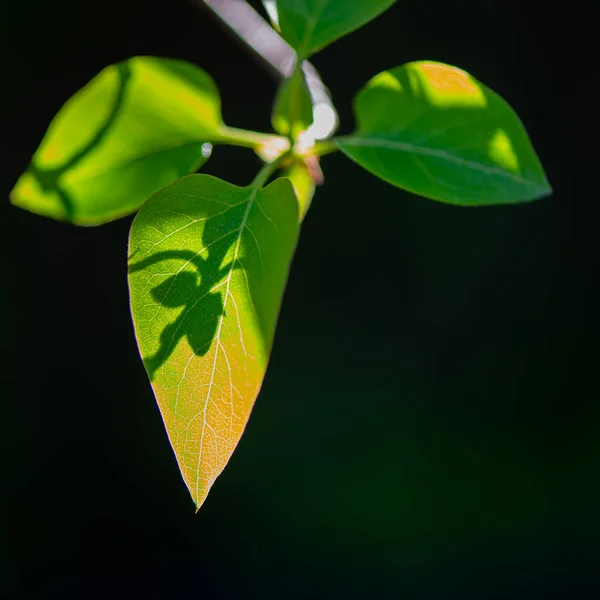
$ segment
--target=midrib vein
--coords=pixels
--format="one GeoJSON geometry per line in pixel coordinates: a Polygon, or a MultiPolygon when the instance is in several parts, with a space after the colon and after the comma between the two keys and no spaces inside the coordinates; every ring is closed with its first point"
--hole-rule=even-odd
{"type": "Polygon", "coordinates": [[[136,162],[145,160],[153,157],[159,154],[181,149],[191,146],[195,146],[209,140],[202,140],[198,139],[188,140],[178,140],[162,145],[158,148],[151,149],[125,158],[96,171],[90,168],[87,172],[83,169],[79,170],[84,172],[83,176],[78,176],[78,170],[76,166],[71,172],[66,171],[64,176],[68,184],[79,184],[107,174],[115,170],[129,166],[136,162]]]}
{"type": "Polygon", "coordinates": [[[500,176],[518,183],[541,188],[540,184],[504,170],[500,167],[486,166],[471,160],[461,158],[453,155],[446,151],[383,138],[358,136],[342,138],[338,142],[346,143],[351,146],[380,148],[384,148],[403,151],[408,153],[417,154],[434,157],[479,171],[500,176]]]}
{"type": "MultiPolygon", "coordinates": [[[[260,186],[253,185],[250,190],[250,194],[247,207],[238,230],[238,235],[227,279],[223,305],[223,310],[219,322],[216,335],[213,341],[216,341],[215,354],[203,410],[204,415],[200,438],[200,444],[196,472],[196,488],[195,501],[198,502],[199,493],[200,469],[203,451],[203,446],[204,434],[207,423],[208,404],[210,400],[219,352],[220,346],[220,335],[226,311],[226,307],[230,293],[230,284],[233,271],[238,258],[241,241],[246,223],[260,186]]],[[[233,413],[233,403],[231,409],[233,413]]]]}

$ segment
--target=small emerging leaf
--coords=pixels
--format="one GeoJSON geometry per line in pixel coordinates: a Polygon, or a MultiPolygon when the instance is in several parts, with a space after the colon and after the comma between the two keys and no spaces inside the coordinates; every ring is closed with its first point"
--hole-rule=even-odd
{"type": "Polygon", "coordinates": [[[358,126],[355,135],[340,138],[337,143],[346,155],[373,174],[396,186],[439,201],[462,205],[479,205],[523,202],[539,198],[552,191],[522,123],[512,109],[501,97],[460,69],[436,62],[414,62],[377,75],[359,93],[354,103],[358,126]]]}
{"type": "Polygon", "coordinates": [[[136,57],[105,69],[68,101],[54,118],[26,173],[19,179],[11,195],[12,203],[35,213],[81,225],[98,225],[133,212],[153,193],[178,178],[196,170],[204,163],[210,152],[210,145],[202,145],[217,138],[222,125],[218,90],[210,77],[200,69],[183,61],[150,57],[136,57]]]}
{"type": "Polygon", "coordinates": [[[285,179],[277,180],[263,189],[236,186],[207,175],[190,175],[161,190],[149,199],[135,217],[130,236],[129,280],[132,314],[139,347],[181,472],[196,505],[200,507],[212,485],[227,463],[241,436],[262,383],[271,349],[277,317],[289,267],[298,237],[298,211],[291,183],[285,179]]]}
{"type": "Polygon", "coordinates": [[[392,6],[396,0],[277,0],[273,2],[268,0],[264,2],[273,23],[287,42],[296,50],[301,58],[307,58],[315,52],[322,49],[331,43],[366,24],[392,6]]]}
{"type": "Polygon", "coordinates": [[[295,140],[299,134],[308,129],[313,122],[313,110],[311,97],[302,69],[296,69],[291,77],[284,80],[279,89],[274,104],[272,118],[273,129],[281,135],[288,136],[295,140]]]}
{"type": "Polygon", "coordinates": [[[315,183],[312,176],[307,167],[302,161],[297,161],[283,171],[283,176],[288,178],[292,183],[298,203],[299,211],[299,220],[302,222],[311,204],[315,191],[315,183]]]}

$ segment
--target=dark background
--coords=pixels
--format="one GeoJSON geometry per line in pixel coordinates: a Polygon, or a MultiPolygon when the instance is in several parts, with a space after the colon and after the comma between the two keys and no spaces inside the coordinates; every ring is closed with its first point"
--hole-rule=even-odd
{"type": "MultiPolygon", "coordinates": [[[[3,80],[0,191],[0,430],[0,596],[8,598],[314,598],[507,599],[600,597],[598,491],[600,415],[597,387],[598,296],[591,295],[597,268],[593,153],[585,164],[582,149],[594,126],[593,106],[584,99],[596,70],[578,73],[581,16],[572,7],[514,0],[401,2],[382,17],[314,58],[339,107],[344,133],[352,129],[351,97],[376,72],[416,59],[433,59],[462,66],[505,97],[524,120],[556,193],[537,203],[505,208],[461,209],[414,197],[373,178],[339,154],[322,159],[328,183],[318,193],[307,218],[292,269],[267,377],[244,438],[198,515],[181,480],[134,341],[126,288],[126,243],[131,217],[100,228],[76,229],[9,206],[9,192],[62,103],[106,65],[140,53],[176,57],[199,63],[221,88],[226,123],[266,131],[275,81],[192,0],[108,0],[99,3],[59,0],[51,2],[3,2],[0,11],[3,80]]],[[[218,147],[204,170],[241,184],[250,182],[258,160],[247,150],[218,147]]]]}

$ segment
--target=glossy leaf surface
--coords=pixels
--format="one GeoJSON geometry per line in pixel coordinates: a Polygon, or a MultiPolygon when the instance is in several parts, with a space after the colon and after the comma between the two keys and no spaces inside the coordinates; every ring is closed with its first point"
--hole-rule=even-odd
{"type": "Polygon", "coordinates": [[[275,0],[267,9],[275,26],[287,42],[295,49],[302,58],[306,58],[338,39],[359,28],[378,16],[394,4],[396,0],[275,0]]]}
{"type": "Polygon", "coordinates": [[[529,201],[546,195],[552,191],[523,125],[513,110],[502,98],[462,70],[445,64],[430,62],[415,62],[377,75],[359,93],[355,101],[357,128],[356,134],[338,139],[341,150],[365,169],[388,182],[417,194],[441,201],[461,205],[480,205],[529,201]]]}
{"type": "Polygon", "coordinates": [[[274,104],[272,118],[273,129],[279,134],[296,139],[301,132],[306,131],[313,122],[313,110],[311,96],[302,70],[296,70],[291,77],[283,81],[278,91],[274,104]]]}
{"type": "Polygon", "coordinates": [[[82,225],[100,224],[133,212],[153,193],[178,178],[196,170],[202,165],[211,149],[202,143],[217,139],[222,125],[218,90],[210,77],[200,69],[183,61],[150,57],[136,57],[105,69],[66,103],[54,118],[26,173],[18,181],[11,195],[12,203],[38,214],[82,225]]]}
{"type": "Polygon", "coordinates": [[[179,180],[151,197],[135,217],[130,236],[129,278],[132,312],[138,344],[184,479],[197,506],[201,505],[214,481],[226,465],[242,434],[265,374],[281,300],[298,233],[298,211],[292,186],[286,178],[277,180],[265,188],[236,186],[207,175],[190,175],[179,180]]]}

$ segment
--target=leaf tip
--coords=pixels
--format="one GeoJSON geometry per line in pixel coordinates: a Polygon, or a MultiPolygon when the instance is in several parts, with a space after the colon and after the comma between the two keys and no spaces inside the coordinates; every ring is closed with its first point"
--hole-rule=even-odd
{"type": "Polygon", "coordinates": [[[18,199],[15,193],[13,192],[12,191],[9,195],[8,200],[9,198],[9,203],[13,205],[13,206],[20,207],[18,199]]]}
{"type": "Polygon", "coordinates": [[[194,513],[196,516],[202,507],[207,497],[210,490],[210,488],[200,493],[196,496],[193,496],[193,500],[195,505],[195,511],[194,513]]]}
{"type": "Polygon", "coordinates": [[[9,202],[15,206],[22,207],[24,202],[22,196],[19,192],[20,184],[22,179],[22,175],[15,184],[13,188],[9,194],[9,202]]]}
{"type": "Polygon", "coordinates": [[[550,183],[546,178],[541,188],[541,194],[540,198],[546,197],[551,195],[554,193],[554,189],[550,183]]]}
{"type": "Polygon", "coordinates": [[[542,172],[542,176],[536,184],[534,193],[527,199],[530,201],[535,201],[543,199],[548,197],[552,195],[554,191],[552,186],[544,174],[542,172]]]}

